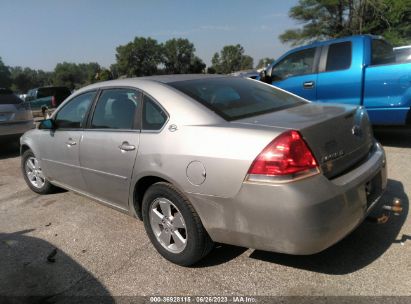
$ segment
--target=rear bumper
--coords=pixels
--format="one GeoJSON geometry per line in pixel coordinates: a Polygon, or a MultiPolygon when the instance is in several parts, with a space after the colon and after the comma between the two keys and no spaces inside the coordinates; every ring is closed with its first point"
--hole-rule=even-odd
{"type": "Polygon", "coordinates": [[[258,249],[300,255],[317,253],[329,247],[343,238],[359,225],[381,196],[385,190],[387,181],[385,153],[380,145],[376,144],[372,152],[364,163],[347,173],[330,181],[321,174],[295,182],[284,184],[271,185],[244,183],[238,194],[233,198],[226,198],[208,197],[200,195],[189,195],[202,220],[205,227],[214,241],[258,249]],[[372,195],[367,197],[365,187],[372,180],[374,187],[372,195]]]}
{"type": "Polygon", "coordinates": [[[21,135],[27,131],[32,129],[35,128],[35,124],[33,120],[29,120],[27,121],[16,121],[4,123],[0,123],[0,137],[7,136],[16,136],[21,135]]]}

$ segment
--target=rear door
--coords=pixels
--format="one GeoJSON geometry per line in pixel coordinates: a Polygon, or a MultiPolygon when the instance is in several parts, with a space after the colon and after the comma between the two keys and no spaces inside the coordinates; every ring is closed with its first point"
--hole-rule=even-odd
{"type": "Polygon", "coordinates": [[[347,104],[360,105],[362,97],[363,57],[363,43],[353,41],[342,41],[323,46],[319,68],[317,92],[317,101],[324,102],[344,103],[347,104]]]}
{"type": "Polygon", "coordinates": [[[102,90],[95,106],[93,114],[88,124],[88,128],[84,132],[82,141],[80,147],[80,162],[82,175],[86,184],[88,193],[108,203],[124,209],[127,208],[129,194],[130,182],[139,145],[140,135],[140,121],[139,116],[142,107],[141,92],[127,88],[115,88],[102,90]]]}
{"type": "Polygon", "coordinates": [[[271,73],[272,81],[272,85],[276,86],[300,96],[309,100],[314,101],[317,99],[317,64],[318,62],[320,49],[315,47],[311,48],[305,49],[289,54],[273,66],[271,73]]]}

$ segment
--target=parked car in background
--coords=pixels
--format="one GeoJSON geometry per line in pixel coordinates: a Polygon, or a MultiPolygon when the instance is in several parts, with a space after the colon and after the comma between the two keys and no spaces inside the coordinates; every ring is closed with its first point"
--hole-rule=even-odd
{"type": "Polygon", "coordinates": [[[411,45],[406,46],[396,47],[393,49],[396,56],[397,63],[398,62],[411,62],[411,45]]]}
{"type": "Polygon", "coordinates": [[[16,140],[25,132],[35,127],[34,121],[32,115],[29,105],[17,96],[10,90],[0,88],[0,138],[2,141],[7,140],[16,140]]]}
{"type": "Polygon", "coordinates": [[[273,63],[266,71],[261,80],[291,92],[312,101],[341,103],[364,106],[367,110],[372,123],[379,125],[403,125],[411,122],[410,108],[411,104],[411,62],[397,62],[395,54],[391,45],[380,37],[368,35],[358,35],[315,43],[290,50],[273,63]]]}
{"type": "Polygon", "coordinates": [[[42,87],[29,90],[25,100],[29,102],[32,110],[41,110],[44,106],[48,108],[55,108],[59,106],[71,93],[70,89],[66,87],[51,86],[47,87],[42,87]]]}
{"type": "Polygon", "coordinates": [[[41,194],[49,193],[54,185],[82,193],[116,209],[143,219],[148,236],[159,253],[172,262],[182,265],[191,265],[203,257],[212,249],[213,241],[258,249],[295,254],[311,254],[321,251],[339,241],[360,224],[381,197],[387,183],[385,154],[383,148],[374,140],[366,111],[362,107],[349,105],[315,104],[267,84],[247,78],[209,75],[166,75],[102,82],[82,88],[70,97],[53,113],[52,118],[41,122],[39,128],[26,133],[21,139],[22,169],[27,185],[34,191],[41,194]]]}

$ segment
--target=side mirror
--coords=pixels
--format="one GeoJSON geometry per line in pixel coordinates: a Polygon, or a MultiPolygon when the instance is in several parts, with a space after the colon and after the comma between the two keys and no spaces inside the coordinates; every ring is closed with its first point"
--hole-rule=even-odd
{"type": "Polygon", "coordinates": [[[265,82],[266,83],[271,84],[272,82],[272,76],[271,78],[272,68],[273,68],[272,65],[268,65],[261,73],[261,81],[265,82]]]}
{"type": "Polygon", "coordinates": [[[40,122],[39,127],[37,128],[47,130],[52,130],[56,128],[54,120],[50,119],[46,119],[41,121],[40,122]]]}

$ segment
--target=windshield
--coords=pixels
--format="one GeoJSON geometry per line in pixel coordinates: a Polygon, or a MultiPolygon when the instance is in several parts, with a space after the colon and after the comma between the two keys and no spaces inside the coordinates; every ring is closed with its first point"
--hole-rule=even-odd
{"type": "Polygon", "coordinates": [[[272,86],[267,85],[257,81],[237,77],[229,77],[225,78],[220,78],[202,79],[174,82],[168,84],[199,102],[225,119],[229,121],[276,111],[306,103],[302,99],[282,91],[272,86]]]}

